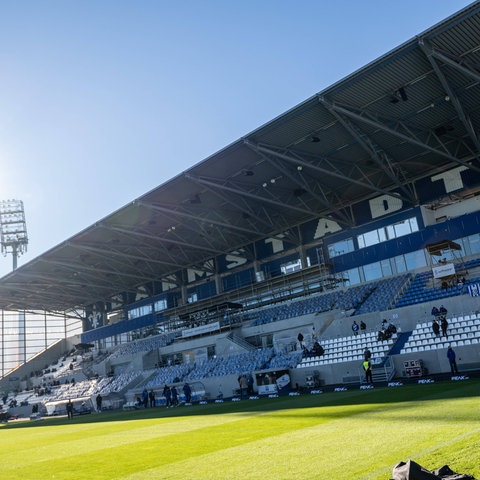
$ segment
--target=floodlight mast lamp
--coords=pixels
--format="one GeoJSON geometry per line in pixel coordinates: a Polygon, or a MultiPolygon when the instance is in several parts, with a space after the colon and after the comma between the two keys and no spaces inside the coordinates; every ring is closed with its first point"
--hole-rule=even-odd
{"type": "Polygon", "coordinates": [[[24,210],[23,202],[19,200],[5,200],[0,202],[0,242],[2,254],[5,256],[11,252],[13,259],[13,270],[17,269],[17,260],[19,256],[27,251],[28,238],[27,234],[24,210]]]}

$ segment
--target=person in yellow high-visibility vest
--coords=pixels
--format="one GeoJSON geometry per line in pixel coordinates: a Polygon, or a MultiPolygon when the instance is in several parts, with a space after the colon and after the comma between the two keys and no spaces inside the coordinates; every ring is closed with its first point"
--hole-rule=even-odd
{"type": "Polygon", "coordinates": [[[369,360],[365,360],[363,363],[363,368],[365,372],[365,382],[368,383],[373,383],[372,373],[371,364],[369,360]]]}

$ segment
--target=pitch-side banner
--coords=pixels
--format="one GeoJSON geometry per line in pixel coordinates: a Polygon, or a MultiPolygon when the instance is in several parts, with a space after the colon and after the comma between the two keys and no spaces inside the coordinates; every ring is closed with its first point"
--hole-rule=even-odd
{"type": "Polygon", "coordinates": [[[220,323],[218,322],[212,322],[214,323],[203,325],[198,327],[187,329],[182,330],[182,336],[183,338],[200,335],[202,334],[220,330],[220,323]]]}

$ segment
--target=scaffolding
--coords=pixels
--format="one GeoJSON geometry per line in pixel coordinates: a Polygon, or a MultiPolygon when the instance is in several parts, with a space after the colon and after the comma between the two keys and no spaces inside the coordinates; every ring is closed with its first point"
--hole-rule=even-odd
{"type": "Polygon", "coordinates": [[[319,273],[319,282],[321,291],[326,291],[341,287],[345,285],[349,279],[344,277],[343,273],[336,272],[335,269],[334,264],[325,261],[325,256],[324,251],[322,247],[319,247],[316,249],[319,273]]]}

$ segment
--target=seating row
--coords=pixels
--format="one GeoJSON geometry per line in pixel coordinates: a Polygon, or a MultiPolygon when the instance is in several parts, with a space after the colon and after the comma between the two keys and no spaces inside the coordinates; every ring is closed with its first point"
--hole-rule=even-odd
{"type": "Polygon", "coordinates": [[[436,344],[431,344],[409,347],[405,347],[402,349],[402,353],[412,353],[424,351],[428,351],[448,348],[449,346],[456,347],[464,346],[469,345],[475,345],[480,343],[480,338],[475,337],[471,339],[459,340],[440,342],[436,344]]]}

